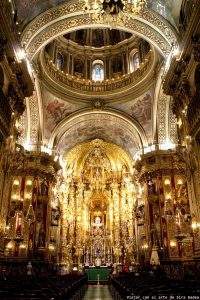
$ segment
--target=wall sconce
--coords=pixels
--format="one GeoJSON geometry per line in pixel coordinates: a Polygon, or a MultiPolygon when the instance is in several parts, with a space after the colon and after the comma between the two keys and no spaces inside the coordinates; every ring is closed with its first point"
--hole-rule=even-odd
{"type": "Polygon", "coordinates": [[[10,230],[11,226],[10,228],[10,225],[6,225],[4,229],[4,234],[5,238],[8,237],[10,230]]]}
{"type": "Polygon", "coordinates": [[[5,231],[8,231],[10,229],[10,225],[6,225],[5,227],[5,231]]]}
{"type": "Polygon", "coordinates": [[[178,179],[177,181],[177,185],[182,185],[183,184],[183,180],[182,179],[178,179]]]}
{"type": "Polygon", "coordinates": [[[25,195],[25,199],[30,199],[31,198],[31,194],[30,193],[26,193],[25,195]]]}
{"type": "Polygon", "coordinates": [[[173,248],[177,246],[177,245],[176,241],[172,240],[170,242],[170,247],[173,248]]]}
{"type": "Polygon", "coordinates": [[[48,247],[49,251],[54,251],[55,250],[55,246],[51,244],[50,243],[48,247]]]}
{"type": "Polygon", "coordinates": [[[16,179],[13,181],[13,185],[17,185],[15,186],[19,185],[19,181],[20,180],[16,179]]]}
{"type": "Polygon", "coordinates": [[[144,244],[143,244],[141,248],[145,250],[149,249],[148,248],[148,244],[146,243],[144,244]]]}
{"type": "Polygon", "coordinates": [[[11,241],[6,245],[6,249],[9,250],[13,249],[14,247],[13,242],[11,241]]]}
{"type": "Polygon", "coordinates": [[[16,194],[14,194],[10,197],[14,200],[18,200],[19,198],[20,197],[16,194]]]}
{"type": "Polygon", "coordinates": [[[168,200],[172,199],[171,198],[171,194],[170,193],[166,193],[165,195],[165,199],[168,200]]]}
{"type": "Polygon", "coordinates": [[[192,221],[192,222],[191,226],[193,230],[196,230],[200,228],[200,223],[195,221],[192,221]]]}
{"type": "Polygon", "coordinates": [[[32,180],[27,180],[26,183],[27,186],[31,186],[32,184],[32,180]]]}
{"type": "Polygon", "coordinates": [[[164,181],[165,186],[166,185],[170,185],[171,183],[170,179],[166,178],[164,181]]]}
{"type": "Polygon", "coordinates": [[[182,126],[182,119],[180,117],[177,121],[177,124],[179,128],[182,126]]]}
{"type": "Polygon", "coordinates": [[[26,249],[27,248],[26,244],[20,244],[19,248],[22,249],[26,249]]]}

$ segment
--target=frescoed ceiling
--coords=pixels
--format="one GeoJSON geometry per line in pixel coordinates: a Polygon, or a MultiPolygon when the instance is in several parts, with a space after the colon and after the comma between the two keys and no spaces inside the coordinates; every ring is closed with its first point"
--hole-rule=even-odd
{"type": "Polygon", "coordinates": [[[141,146],[139,143],[139,138],[136,132],[130,129],[128,129],[124,122],[118,118],[114,116],[106,116],[106,114],[101,114],[97,115],[93,115],[87,116],[80,118],[79,122],[71,126],[69,125],[66,127],[64,135],[60,138],[59,147],[60,153],[67,151],[71,149],[77,145],[83,142],[90,141],[94,139],[100,139],[104,141],[110,142],[122,147],[124,149],[132,156],[138,151],[141,146]]]}
{"type": "Polygon", "coordinates": [[[50,136],[52,131],[59,122],[72,113],[84,107],[84,105],[82,104],[72,104],[62,100],[58,98],[43,88],[42,92],[43,110],[44,131],[44,136],[45,140],[48,140],[50,136]]]}
{"type": "Polygon", "coordinates": [[[153,142],[152,141],[152,119],[153,111],[152,106],[153,108],[154,90],[154,85],[151,89],[144,94],[138,98],[128,102],[120,104],[117,104],[113,105],[113,107],[129,115],[138,121],[144,129],[149,143],[153,142]]]}
{"type": "MultiPolygon", "coordinates": [[[[43,143],[54,147],[54,141],[60,152],[67,151],[81,143],[97,139],[116,144],[124,149],[133,157],[137,151],[144,146],[138,133],[141,130],[145,143],[145,147],[153,142],[153,132],[152,128],[154,123],[154,113],[153,109],[154,105],[154,92],[155,88],[154,84],[149,90],[150,86],[156,82],[154,77],[150,83],[142,85],[142,89],[136,95],[132,92],[131,96],[123,86],[123,99],[119,98],[115,103],[106,101],[104,93],[99,96],[103,103],[103,107],[98,107],[99,110],[105,110],[105,114],[98,113],[93,115],[92,110],[97,108],[93,102],[92,95],[88,102],[84,102],[81,97],[85,96],[77,92],[77,97],[76,101],[70,98],[66,88],[65,97],[65,101],[63,94],[59,92],[60,87],[55,91],[49,92],[50,88],[46,82],[41,83],[41,104],[43,120],[42,119],[43,143]],[[106,115],[106,111],[115,111],[120,116],[106,115]],[[88,110],[91,114],[82,116],[80,112],[88,110]],[[80,114],[81,118],[75,122],[72,117],[80,114]],[[125,123],[129,123],[129,118],[133,124],[132,129],[125,123]],[[136,123],[138,127],[138,131],[133,127],[136,123]],[[140,94],[140,98],[135,98],[140,94]],[[143,91],[146,91],[143,95],[143,91]],[[57,132],[57,129],[61,130],[57,132]]],[[[46,10],[67,1],[61,0],[47,0],[49,1],[35,0],[29,1],[15,0],[18,17],[24,26],[37,15],[46,10]]],[[[149,6],[173,24],[175,24],[180,10],[180,5],[182,1],[164,0],[155,1],[149,0],[148,2],[149,6]]],[[[70,73],[73,68],[69,62],[68,71],[70,73]]],[[[158,68],[154,66],[156,74],[158,68]]],[[[60,71],[64,73],[68,69],[60,71]]],[[[116,94],[113,93],[113,99],[116,94]]],[[[99,34],[99,31],[94,31],[99,34]]],[[[52,63],[55,58],[50,62],[52,63]]]]}
{"type": "MultiPolygon", "coordinates": [[[[66,132],[65,136],[59,148],[70,148],[81,142],[98,138],[106,141],[113,142],[118,145],[120,145],[129,150],[133,154],[138,148],[134,141],[130,138],[129,134],[123,126],[119,124],[119,120],[109,117],[109,119],[102,118],[99,114],[94,120],[84,119],[80,123],[73,125],[73,129],[66,132]]],[[[43,87],[42,93],[43,109],[44,131],[44,137],[46,141],[48,141],[54,128],[63,120],[67,117],[70,118],[72,114],[79,112],[82,108],[89,108],[82,103],[70,103],[58,98],[45,89],[43,87]]],[[[119,113],[128,115],[138,122],[144,130],[148,142],[152,143],[152,109],[154,93],[154,86],[150,90],[137,99],[121,104],[114,104],[109,108],[116,109],[119,113]]]]}
{"type": "Polygon", "coordinates": [[[153,0],[149,0],[148,3],[150,7],[161,15],[166,19],[173,25],[176,25],[178,22],[181,6],[183,0],[156,0],[158,1],[153,0]]]}
{"type": "Polygon", "coordinates": [[[25,23],[27,23],[35,17],[46,10],[50,8],[63,3],[67,1],[65,0],[21,0],[15,0],[15,4],[17,9],[17,13],[19,21],[25,21],[25,23]]]}
{"type": "MultiPolygon", "coordinates": [[[[121,125],[118,120],[113,117],[106,118],[106,117],[99,116],[94,118],[86,118],[78,123],[73,125],[64,135],[60,144],[60,150],[64,148],[66,149],[70,149],[78,143],[81,143],[87,140],[99,138],[105,141],[112,142],[125,148],[129,153],[133,154],[138,149],[138,145],[133,138],[130,138],[130,134],[122,123],[121,125]]],[[[84,108],[88,108],[87,104],[79,103],[69,103],[55,96],[43,87],[42,92],[43,110],[44,138],[47,143],[56,126],[65,119],[70,117],[84,108]]],[[[148,142],[152,143],[152,109],[154,93],[154,86],[150,90],[138,98],[131,101],[115,104],[106,108],[116,109],[122,114],[128,115],[138,122],[144,130],[148,142]]]]}

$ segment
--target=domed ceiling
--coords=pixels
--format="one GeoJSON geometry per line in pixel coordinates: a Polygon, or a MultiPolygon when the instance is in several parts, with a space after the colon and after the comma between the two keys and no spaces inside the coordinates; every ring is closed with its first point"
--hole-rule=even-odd
{"type": "Polygon", "coordinates": [[[111,45],[115,45],[123,41],[132,37],[132,34],[127,32],[114,29],[83,29],[73,32],[69,33],[63,36],[68,40],[71,40],[76,43],[83,46],[101,47],[111,45]]]}
{"type": "MultiPolygon", "coordinates": [[[[123,26],[119,23],[114,29],[106,28],[108,24],[103,24],[99,29],[93,19],[89,24],[84,19],[77,25],[82,11],[77,13],[76,19],[70,20],[64,19],[66,15],[71,19],[71,11],[68,15],[62,6],[62,17],[56,15],[54,24],[50,17],[54,18],[55,9],[48,11],[45,19],[43,14],[27,26],[27,41],[31,42],[25,46],[25,51],[29,50],[30,58],[38,68],[40,78],[38,78],[40,109],[42,143],[48,148],[63,153],[82,143],[98,139],[120,146],[133,158],[141,149],[155,143],[155,138],[158,113],[163,111],[163,115],[159,115],[159,123],[163,122],[164,126],[168,125],[167,121],[168,116],[166,112],[168,99],[164,98],[161,104],[158,103],[161,93],[159,80],[162,63],[167,56],[171,43],[175,35],[168,34],[172,27],[153,11],[147,9],[141,16],[145,22],[133,19],[132,27],[125,26],[129,21],[123,26]],[[147,22],[143,14],[160,21],[157,31],[154,22],[148,27],[147,22]],[[32,38],[33,33],[29,28],[38,24],[44,24],[49,21],[48,27],[38,25],[38,33],[32,38]],[[93,77],[94,69],[98,76],[99,68],[103,74],[103,79],[97,79],[93,77]],[[91,47],[83,50],[83,46],[91,47]],[[100,60],[102,69],[98,66],[100,60]],[[82,83],[87,89],[82,89],[82,83]],[[157,106],[161,111],[156,112],[157,106]],[[61,26],[57,25],[64,20],[61,26]],[[70,28],[65,28],[67,23],[70,28]],[[138,24],[138,28],[133,26],[138,24]],[[165,32],[169,26],[169,31],[165,32]],[[163,36],[160,31],[164,31],[163,36]],[[149,37],[152,32],[151,40],[149,37]]],[[[57,0],[44,1],[38,0],[27,1],[15,0],[18,16],[24,25],[40,13],[57,5],[69,1],[57,0]]],[[[153,1],[149,0],[148,5],[173,24],[175,24],[182,1],[153,1]]],[[[164,127],[163,141],[167,132],[164,127]]],[[[71,8],[71,1],[68,6],[71,8]]]]}

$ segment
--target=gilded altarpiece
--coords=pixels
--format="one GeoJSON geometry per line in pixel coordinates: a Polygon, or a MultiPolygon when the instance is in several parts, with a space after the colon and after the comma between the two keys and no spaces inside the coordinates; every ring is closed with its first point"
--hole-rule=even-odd
{"type": "Polygon", "coordinates": [[[135,245],[135,221],[133,215],[133,210],[135,202],[135,186],[133,182],[133,178],[130,172],[129,167],[121,162],[120,166],[115,165],[104,146],[104,141],[96,140],[90,143],[90,147],[85,154],[77,168],[72,171],[67,170],[63,185],[62,204],[62,246],[62,263],[70,266],[71,264],[80,265],[110,265],[115,262],[120,263],[131,263],[134,261],[135,245]]]}
{"type": "Polygon", "coordinates": [[[52,204],[55,204],[54,196],[52,191],[55,184],[55,175],[59,168],[58,164],[54,161],[52,157],[47,154],[39,152],[25,152],[21,146],[16,146],[15,150],[7,153],[6,157],[3,162],[4,180],[6,183],[2,192],[2,207],[1,211],[2,227],[2,234],[3,242],[2,255],[10,257],[35,257],[35,256],[48,259],[52,255],[50,250],[53,250],[51,243],[51,232],[52,220],[59,219],[59,213],[54,212],[59,211],[59,207],[52,204]]]}

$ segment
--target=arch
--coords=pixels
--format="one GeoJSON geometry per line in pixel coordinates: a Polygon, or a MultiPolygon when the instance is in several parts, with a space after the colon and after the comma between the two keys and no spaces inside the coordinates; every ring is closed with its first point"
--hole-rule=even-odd
{"type": "MultiPolygon", "coordinates": [[[[79,1],[71,0],[64,4],[52,8],[35,18],[25,29],[22,38],[22,42],[30,59],[33,59],[38,52],[42,48],[57,36],[63,35],[71,31],[89,27],[98,28],[110,27],[112,25],[107,23],[102,19],[97,23],[92,13],[88,14],[84,9],[84,2],[80,3],[79,1]]],[[[120,19],[116,21],[116,29],[125,30],[141,36],[155,46],[163,56],[167,57],[171,50],[171,46],[177,43],[177,37],[174,28],[163,18],[150,9],[145,9],[136,16],[131,13],[131,11],[124,12],[123,20],[120,19]]]]}
{"type": "MultiPolygon", "coordinates": [[[[142,126],[134,119],[123,114],[116,110],[108,109],[104,110],[92,109],[84,109],[71,115],[63,120],[55,127],[49,140],[48,147],[50,149],[57,149],[59,145],[65,136],[66,132],[72,131],[77,126],[81,128],[80,124],[91,124],[91,122],[97,125],[97,119],[100,119],[100,126],[106,130],[104,131],[108,131],[109,136],[109,128],[107,127],[106,118],[110,122],[114,121],[116,128],[116,132],[119,127],[123,128],[123,132],[126,132],[126,138],[131,138],[133,143],[137,144],[137,149],[142,149],[148,145],[146,135],[144,130],[142,126]]],[[[80,141],[80,138],[77,143],[84,142],[84,139],[80,141]]],[[[76,141],[74,141],[72,146],[76,145],[76,141]]],[[[98,136],[94,138],[102,138],[98,136]]],[[[128,149],[129,153],[132,152],[128,149]]],[[[123,140],[125,143],[127,142],[123,140]]]]}
{"type": "Polygon", "coordinates": [[[96,81],[100,81],[104,80],[104,62],[101,60],[95,60],[94,62],[93,60],[92,67],[92,80],[96,81]]]}
{"type": "Polygon", "coordinates": [[[56,62],[56,67],[61,70],[63,69],[64,65],[64,59],[63,55],[59,52],[57,53],[56,62]]]}
{"type": "Polygon", "coordinates": [[[139,68],[140,64],[139,54],[138,50],[135,49],[131,52],[130,57],[130,72],[134,72],[135,71],[139,68]]]}

